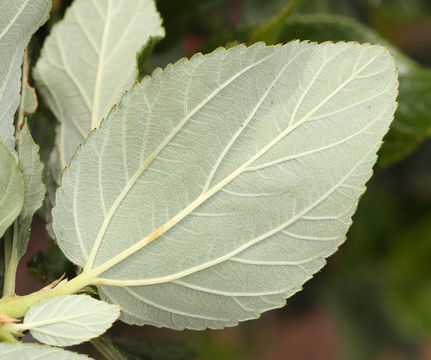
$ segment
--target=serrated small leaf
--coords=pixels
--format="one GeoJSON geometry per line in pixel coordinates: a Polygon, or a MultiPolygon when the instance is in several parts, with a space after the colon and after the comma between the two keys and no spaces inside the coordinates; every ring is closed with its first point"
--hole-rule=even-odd
{"type": "Polygon", "coordinates": [[[136,53],[153,37],[164,37],[164,30],[153,0],[75,0],[61,21],[54,28],[44,44],[41,56],[33,72],[37,87],[60,123],[57,133],[57,148],[59,164],[55,164],[61,169],[68,164],[78,145],[84,141],[91,129],[98,127],[101,120],[118,100],[123,92],[131,87],[137,78],[136,53]]]}
{"type": "Polygon", "coordinates": [[[86,295],[68,295],[66,296],[60,296],[45,300],[30,308],[25,315],[23,329],[29,329],[33,337],[37,340],[48,345],[61,346],[68,346],[87,341],[104,333],[120,315],[120,308],[116,305],[111,305],[99,300],[94,299],[86,295]]]}
{"type": "Polygon", "coordinates": [[[21,86],[20,82],[21,74],[21,66],[23,59],[24,51],[33,33],[47,20],[51,4],[51,0],[15,0],[13,1],[3,1],[0,10],[0,109],[0,137],[11,150],[14,146],[14,141],[13,137],[14,133],[13,118],[20,102],[20,94],[21,86]]]}
{"type": "Polygon", "coordinates": [[[30,229],[33,216],[38,209],[42,206],[45,195],[45,186],[42,180],[44,165],[40,162],[39,153],[39,146],[35,144],[31,135],[27,122],[24,122],[22,129],[18,136],[18,157],[20,166],[24,181],[24,202],[23,209],[18,219],[18,236],[16,245],[18,258],[20,258],[26,251],[30,235],[30,229]]]}
{"type": "Polygon", "coordinates": [[[0,139],[0,239],[6,230],[13,222],[20,213],[22,209],[24,201],[24,184],[23,177],[16,160],[13,154],[4,143],[0,139]]]}
{"type": "Polygon", "coordinates": [[[61,349],[48,346],[32,344],[14,343],[0,343],[0,360],[70,360],[92,360],[87,356],[72,352],[61,349]]]}
{"type": "Polygon", "coordinates": [[[240,46],[227,50],[219,49],[208,55],[198,55],[155,72],[133,88],[111,112],[99,130],[92,133],[63,174],[62,187],[58,190],[53,224],[59,246],[71,261],[83,267],[82,279],[99,286],[99,293],[103,298],[122,306],[122,319],[128,323],[157,325],[178,329],[220,328],[258,317],[264,311],[279,307],[325,264],[324,258],[332,254],[344,240],[359,198],[371,174],[377,151],[393,117],[396,106],[397,78],[393,59],[383,47],[350,43],[320,44],[294,42],[281,46],[267,47],[260,43],[248,48],[240,46]]]}

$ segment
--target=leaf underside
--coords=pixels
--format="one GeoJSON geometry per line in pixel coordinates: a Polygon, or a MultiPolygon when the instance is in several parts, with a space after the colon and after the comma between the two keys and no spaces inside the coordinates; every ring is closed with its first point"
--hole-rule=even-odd
{"type": "Polygon", "coordinates": [[[24,185],[24,203],[23,210],[19,216],[18,221],[17,255],[20,257],[24,254],[27,248],[30,235],[30,231],[32,219],[37,210],[41,207],[44,199],[46,190],[42,180],[42,176],[44,167],[40,161],[39,152],[39,146],[35,144],[33,139],[27,122],[24,122],[22,130],[19,135],[18,144],[18,157],[21,170],[23,175],[24,185]]]}
{"type": "Polygon", "coordinates": [[[24,50],[34,32],[47,20],[51,4],[51,0],[16,0],[12,1],[3,1],[0,9],[2,18],[0,25],[0,134],[0,138],[10,149],[14,148],[14,133],[13,118],[20,101],[21,79],[21,65],[23,60],[24,50]]]}
{"type": "Polygon", "coordinates": [[[89,357],[68,351],[57,348],[53,348],[48,346],[43,346],[34,344],[12,343],[0,343],[0,360],[24,359],[27,360],[41,360],[39,359],[48,360],[92,360],[89,357]]]}
{"type": "Polygon", "coordinates": [[[24,324],[26,328],[30,329],[31,333],[36,340],[49,345],[62,346],[68,346],[78,344],[82,342],[87,341],[104,333],[119,316],[119,307],[92,298],[86,295],[70,295],[66,296],[61,296],[46,300],[33,306],[27,313],[24,319],[24,324]]]}
{"type": "Polygon", "coordinates": [[[54,165],[61,169],[69,163],[78,145],[84,141],[90,131],[99,125],[102,119],[119,99],[122,93],[131,87],[137,78],[136,53],[152,37],[164,37],[164,30],[153,0],[76,0],[67,11],[63,20],[53,28],[44,45],[41,56],[34,70],[34,77],[38,88],[59,122],[57,131],[56,148],[59,163],[54,165]]]}
{"type": "Polygon", "coordinates": [[[61,249],[71,261],[83,267],[83,275],[95,280],[102,298],[122,306],[122,319],[128,323],[145,324],[181,329],[221,328],[236,325],[238,321],[256,318],[264,311],[279,307],[325,264],[324,258],[332,254],[344,240],[359,198],[371,174],[377,151],[392,119],[396,106],[397,78],[393,59],[383,47],[350,43],[322,44],[292,42],[282,46],[267,47],[262,43],[249,47],[239,46],[226,50],[221,48],[208,55],[198,55],[156,72],[132,89],[80,149],[64,174],[53,211],[55,232],[61,249]]]}
{"type": "Polygon", "coordinates": [[[20,213],[23,206],[24,198],[24,188],[23,177],[14,156],[4,143],[0,139],[0,239],[6,230],[20,213]]]}

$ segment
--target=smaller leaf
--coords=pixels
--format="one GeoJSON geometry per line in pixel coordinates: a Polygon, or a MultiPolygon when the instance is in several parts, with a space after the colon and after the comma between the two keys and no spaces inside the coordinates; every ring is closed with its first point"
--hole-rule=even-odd
{"type": "Polygon", "coordinates": [[[68,351],[62,349],[54,348],[47,346],[33,344],[13,343],[0,343],[0,360],[12,360],[16,359],[25,360],[72,360],[89,360],[92,359],[87,356],[68,351]]]}
{"type": "Polygon", "coordinates": [[[23,177],[14,156],[4,143],[4,142],[0,140],[0,239],[6,230],[20,213],[24,202],[24,184],[23,177]]]}
{"type": "Polygon", "coordinates": [[[19,328],[24,329],[29,329],[33,337],[39,341],[46,344],[58,346],[68,346],[80,343],[91,339],[104,333],[120,315],[120,307],[116,305],[111,305],[99,300],[94,299],[86,295],[69,295],[51,298],[41,302],[31,308],[27,313],[24,319],[24,324],[19,328]]]}
{"type": "Polygon", "coordinates": [[[23,174],[25,191],[24,194],[24,203],[23,210],[18,219],[18,239],[16,244],[18,257],[21,257],[26,251],[30,235],[30,229],[33,216],[38,209],[42,206],[46,190],[42,180],[43,169],[44,167],[40,161],[39,154],[39,146],[35,144],[31,135],[27,122],[25,122],[19,136],[18,145],[18,157],[21,170],[23,174]]]}

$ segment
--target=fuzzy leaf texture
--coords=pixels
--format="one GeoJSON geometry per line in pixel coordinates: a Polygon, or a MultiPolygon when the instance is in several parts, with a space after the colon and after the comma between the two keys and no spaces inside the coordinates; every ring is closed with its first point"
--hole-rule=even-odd
{"type": "Polygon", "coordinates": [[[75,0],[66,13],[64,19],[55,26],[45,42],[41,56],[34,70],[34,76],[37,87],[59,122],[55,151],[59,164],[52,164],[60,169],[68,164],[78,145],[84,141],[91,129],[98,127],[101,120],[118,100],[123,92],[131,87],[137,78],[136,54],[153,37],[159,38],[164,36],[164,30],[153,0],[75,0]]]}
{"type": "Polygon", "coordinates": [[[19,168],[15,157],[5,144],[0,139],[0,239],[6,230],[20,213],[22,209],[24,201],[24,187],[23,176],[19,168]]]}
{"type": "Polygon", "coordinates": [[[33,33],[47,20],[51,4],[51,0],[14,0],[12,1],[2,1],[0,5],[0,138],[10,149],[14,149],[14,133],[13,118],[20,102],[21,79],[21,66],[23,59],[24,51],[33,33]]]}
{"type": "Polygon", "coordinates": [[[97,285],[102,299],[122,305],[122,320],[134,324],[148,324],[176,329],[200,329],[233,326],[240,321],[257,318],[264,311],[279,307],[324,265],[326,257],[333,253],[344,240],[359,198],[371,174],[377,151],[393,117],[396,106],[397,78],[393,59],[384,47],[350,43],[318,44],[297,41],[281,46],[268,47],[261,43],[249,47],[239,46],[226,50],[221,48],[208,55],[197,55],[155,72],[132,89],[80,149],[64,173],[53,212],[55,233],[61,249],[72,262],[83,267],[82,277],[97,285]]]}
{"type": "Polygon", "coordinates": [[[87,341],[104,333],[120,315],[120,308],[116,305],[111,305],[101,301],[92,298],[86,295],[70,295],[56,297],[43,301],[32,307],[26,314],[22,328],[27,330],[28,328],[35,339],[45,344],[59,346],[68,346],[78,344],[82,342],[87,341]]]}
{"type": "Polygon", "coordinates": [[[48,346],[44,346],[32,344],[12,343],[14,344],[4,343],[0,343],[0,360],[41,360],[39,359],[48,360],[92,360],[89,357],[68,351],[57,348],[53,348],[48,346]]]}

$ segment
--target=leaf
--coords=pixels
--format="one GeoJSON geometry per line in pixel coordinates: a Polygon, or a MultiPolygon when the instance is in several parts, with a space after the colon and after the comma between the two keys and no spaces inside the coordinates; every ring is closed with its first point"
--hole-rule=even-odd
{"type": "Polygon", "coordinates": [[[391,129],[385,138],[385,143],[380,152],[379,164],[385,166],[401,159],[413,151],[422,140],[431,135],[431,114],[428,110],[431,102],[431,69],[425,68],[410,59],[372,30],[354,20],[342,16],[318,14],[311,15],[296,15],[287,20],[277,42],[295,39],[306,39],[314,41],[338,41],[342,40],[351,41],[369,42],[373,44],[382,44],[389,47],[395,57],[400,76],[399,105],[391,129]]]}
{"type": "Polygon", "coordinates": [[[19,168],[14,156],[4,143],[0,139],[0,238],[5,234],[6,229],[10,226],[20,213],[23,207],[24,197],[24,187],[23,176],[19,168]]]}
{"type": "Polygon", "coordinates": [[[150,360],[193,360],[197,359],[196,354],[184,344],[182,343],[171,340],[140,339],[121,338],[116,337],[113,339],[113,343],[120,349],[123,354],[127,355],[127,360],[143,360],[141,359],[150,360]]]}
{"type": "Polygon", "coordinates": [[[20,328],[23,330],[29,329],[33,337],[40,342],[51,345],[60,346],[68,346],[80,343],[103,334],[112,324],[118,318],[120,311],[119,306],[109,304],[92,298],[86,295],[68,295],[66,296],[59,296],[45,300],[31,307],[25,316],[24,323],[20,328]]]}
{"type": "Polygon", "coordinates": [[[18,234],[17,243],[13,245],[17,246],[17,254],[19,259],[24,254],[27,248],[30,235],[30,229],[33,216],[38,209],[42,206],[45,195],[45,186],[42,180],[43,171],[44,167],[40,161],[39,154],[39,146],[35,144],[31,135],[27,121],[23,126],[22,130],[19,134],[18,147],[18,158],[24,181],[24,204],[23,209],[18,219],[18,234]]]}
{"type": "Polygon", "coordinates": [[[123,0],[116,1],[110,0],[97,1],[76,0],[67,11],[63,20],[54,28],[44,44],[41,56],[33,73],[37,87],[60,123],[57,133],[57,148],[59,159],[59,169],[68,164],[78,145],[84,141],[91,129],[98,127],[101,120],[118,100],[123,92],[131,87],[137,78],[136,61],[136,53],[153,37],[164,37],[164,31],[153,0],[141,0],[137,1],[123,0]]]}
{"type": "Polygon", "coordinates": [[[0,35],[0,70],[0,138],[10,149],[14,149],[14,141],[13,137],[14,133],[13,118],[20,102],[20,88],[21,66],[23,59],[24,51],[33,33],[47,20],[52,1],[46,0],[15,0],[13,1],[4,1],[1,6],[0,35]]]}
{"type": "Polygon", "coordinates": [[[63,174],[62,186],[57,193],[53,227],[60,247],[70,260],[84,268],[80,276],[83,282],[98,285],[102,299],[122,305],[122,319],[129,323],[162,326],[178,329],[220,328],[258,317],[264,311],[279,307],[324,265],[324,258],[332,254],[343,241],[365,183],[371,175],[376,152],[391,121],[396,105],[397,81],[393,59],[383,47],[350,43],[320,44],[294,42],[281,46],[267,47],[260,43],[249,48],[239,46],[226,50],[221,48],[208,55],[198,55],[155,72],[133,88],[110,114],[99,130],[92,133],[63,174]]]}
{"type": "Polygon", "coordinates": [[[39,359],[48,360],[91,360],[89,357],[72,352],[56,348],[51,347],[32,344],[14,343],[13,344],[7,343],[0,343],[0,360],[11,360],[15,359],[36,360],[41,360],[39,359]]]}

